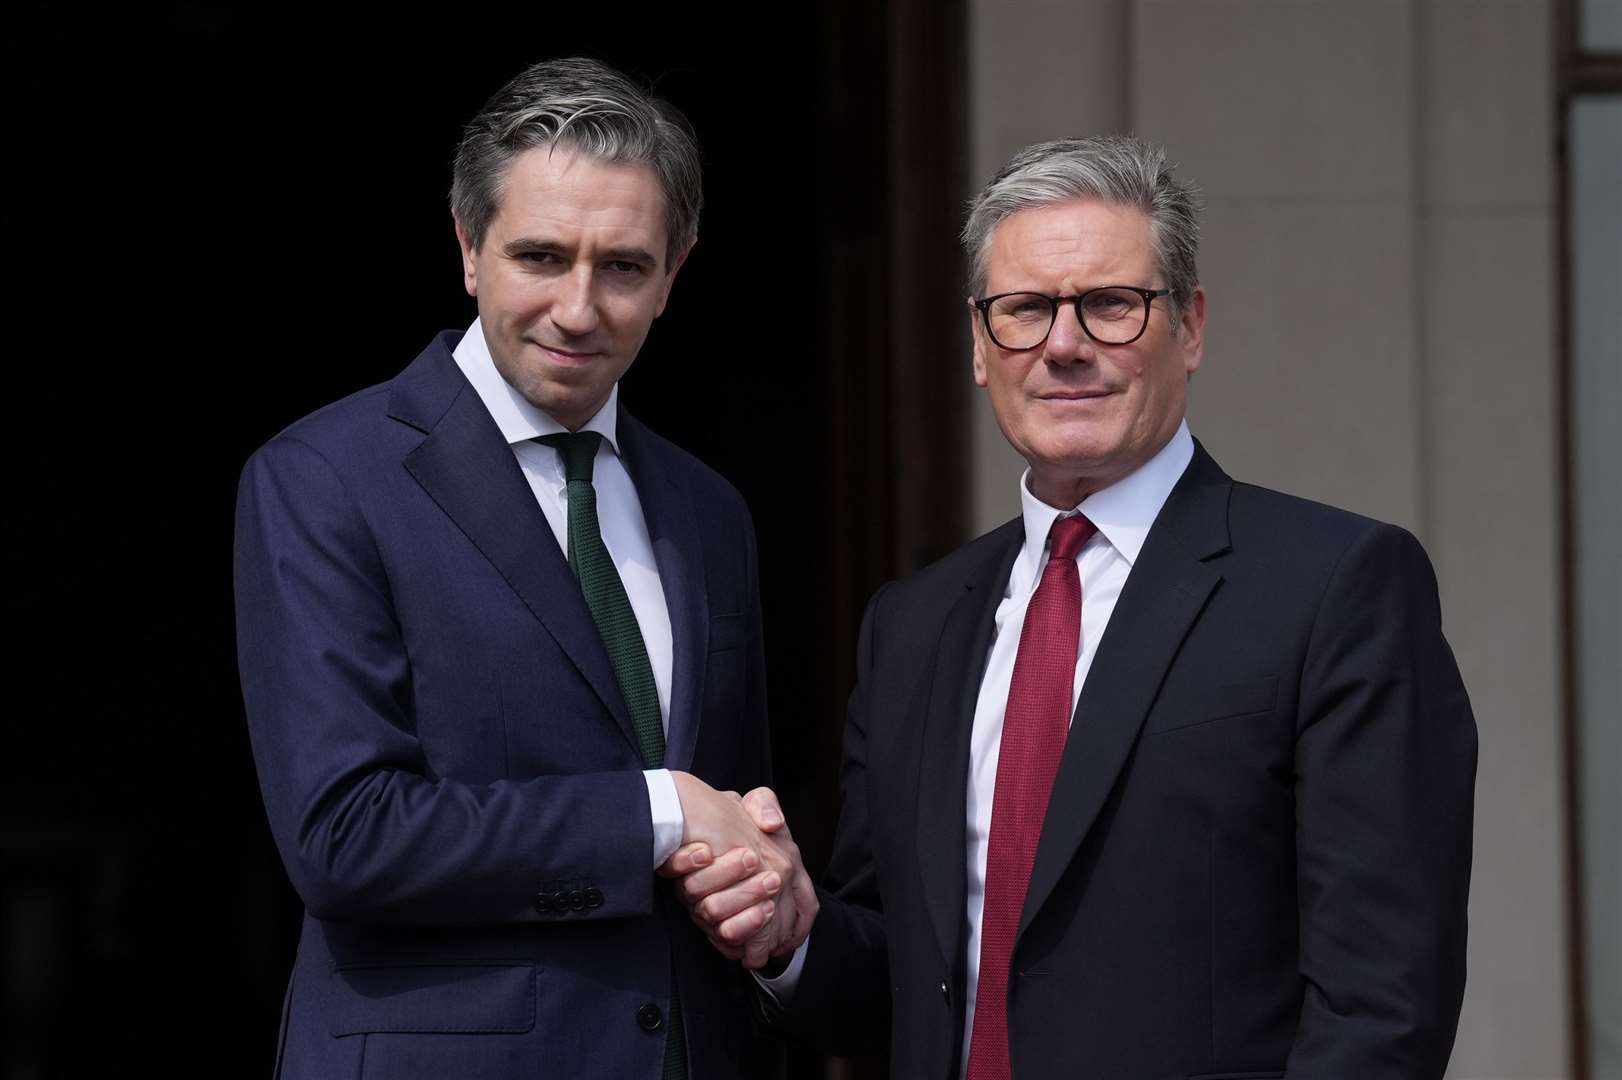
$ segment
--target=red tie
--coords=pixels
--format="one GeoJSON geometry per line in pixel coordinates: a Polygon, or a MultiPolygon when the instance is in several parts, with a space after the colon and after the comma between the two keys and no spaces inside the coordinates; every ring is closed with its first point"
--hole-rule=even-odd
{"type": "Polygon", "coordinates": [[[1009,1080],[1011,1072],[1007,1018],[1007,998],[1011,956],[1044,817],[1070,723],[1074,676],[1080,638],[1082,596],[1076,554],[1097,529],[1082,515],[1056,519],[1049,533],[1049,558],[1026,611],[1004,719],[993,800],[981,927],[981,950],[967,1080],[1009,1080]]]}

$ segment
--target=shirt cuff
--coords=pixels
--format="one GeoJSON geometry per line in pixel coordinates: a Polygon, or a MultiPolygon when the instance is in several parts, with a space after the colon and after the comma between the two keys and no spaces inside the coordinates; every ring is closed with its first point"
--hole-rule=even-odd
{"type": "Polygon", "coordinates": [[[653,867],[656,869],[667,861],[681,845],[685,828],[685,822],[680,800],[673,778],[667,769],[643,771],[648,791],[653,837],[653,867]]]}
{"type": "Polygon", "coordinates": [[[794,952],[787,968],[776,978],[765,978],[757,972],[751,972],[757,983],[778,1008],[786,1007],[791,1000],[802,971],[809,942],[809,934],[794,952]]]}

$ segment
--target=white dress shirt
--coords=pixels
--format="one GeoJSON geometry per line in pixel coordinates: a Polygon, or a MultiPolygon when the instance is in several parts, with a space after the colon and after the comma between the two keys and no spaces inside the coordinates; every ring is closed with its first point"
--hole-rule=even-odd
{"type": "Polygon", "coordinates": [[[1074,509],[1061,511],[1040,501],[1031,493],[1029,469],[1022,477],[1020,487],[1025,539],[994,617],[994,639],[980,687],[972,726],[966,807],[967,863],[965,903],[968,926],[963,1067],[965,1075],[975,1009],[988,846],[1001,736],[1014,665],[1027,607],[1046,563],[1047,536],[1055,519],[1081,512],[1098,528],[1076,557],[1082,588],[1082,627],[1073,683],[1072,715],[1103,634],[1149,530],[1170,493],[1192,458],[1193,442],[1185,420],[1168,444],[1146,463],[1121,480],[1087,497],[1074,509]]]}
{"type": "MultiPolygon", "coordinates": [[[[1003,722],[1026,609],[1047,560],[1047,539],[1053,521],[1060,517],[1083,513],[1098,529],[1076,555],[1082,590],[1082,627],[1073,685],[1072,713],[1113,610],[1149,530],[1170,493],[1193,457],[1193,441],[1185,421],[1166,445],[1137,470],[1065,511],[1045,504],[1030,491],[1030,469],[1021,476],[1020,489],[1025,538],[994,617],[994,636],[978,695],[972,727],[966,805],[967,838],[965,912],[968,924],[965,1018],[962,1075],[966,1073],[975,1008],[988,841],[1003,722]]],[[[759,980],[780,1003],[790,999],[809,945],[809,937],[780,977],[759,980]]]]}
{"type": "MultiPolygon", "coordinates": [[[[662,724],[667,736],[673,667],[673,637],[670,618],[639,497],[619,455],[617,440],[617,382],[605,404],[580,430],[597,432],[604,437],[592,467],[601,537],[620,576],[643,639],[654,678],[662,724]]],[[[562,552],[568,553],[566,478],[558,449],[531,441],[538,436],[565,433],[569,430],[532,404],[504,379],[493,362],[479,319],[474,321],[453,352],[454,359],[507,440],[562,552]]],[[[645,770],[654,833],[653,866],[662,865],[681,843],[684,823],[675,784],[667,769],[645,770]]]]}

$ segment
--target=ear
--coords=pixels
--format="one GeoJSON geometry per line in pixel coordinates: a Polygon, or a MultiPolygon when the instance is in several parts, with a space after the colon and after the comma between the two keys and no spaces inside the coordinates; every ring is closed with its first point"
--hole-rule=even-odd
{"type": "Polygon", "coordinates": [[[476,252],[467,231],[461,222],[453,217],[455,231],[461,251],[464,276],[464,285],[468,295],[477,297],[476,281],[476,252]]]}
{"type": "Polygon", "coordinates": [[[678,272],[684,264],[696,243],[695,239],[694,244],[690,244],[675,257],[661,284],[661,289],[655,309],[654,314],[656,318],[663,314],[676,276],[678,272]]]}
{"type": "Polygon", "coordinates": [[[1196,287],[1188,303],[1183,306],[1179,328],[1179,340],[1183,351],[1185,372],[1190,376],[1199,368],[1202,361],[1206,315],[1206,295],[1202,287],[1196,287]]]}
{"type": "Polygon", "coordinates": [[[986,352],[991,347],[985,336],[979,313],[971,298],[967,302],[969,310],[970,327],[972,342],[972,363],[974,383],[983,388],[988,385],[986,352]]]}

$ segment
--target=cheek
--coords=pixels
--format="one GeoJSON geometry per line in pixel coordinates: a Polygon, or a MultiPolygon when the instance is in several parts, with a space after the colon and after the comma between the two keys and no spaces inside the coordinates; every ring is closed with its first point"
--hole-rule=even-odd
{"type": "Polygon", "coordinates": [[[1022,384],[1010,376],[1000,379],[993,377],[989,386],[991,401],[994,410],[1004,424],[1023,426],[1032,409],[1022,384]]]}
{"type": "Polygon", "coordinates": [[[640,337],[646,335],[658,313],[651,297],[610,297],[598,306],[598,317],[602,326],[616,335],[623,337],[640,337]]]}
{"type": "Polygon", "coordinates": [[[1028,386],[1036,381],[1033,377],[1037,370],[1039,363],[1027,362],[1021,359],[1012,359],[1004,357],[1005,362],[994,367],[990,374],[994,389],[999,389],[1004,396],[1010,399],[1024,400],[1028,393],[1035,393],[1036,385],[1028,386]]]}
{"type": "Polygon", "coordinates": [[[549,291],[542,283],[531,280],[518,280],[507,279],[498,282],[490,297],[493,306],[510,320],[529,319],[549,306],[549,291]]]}
{"type": "Polygon", "coordinates": [[[1143,354],[1127,351],[1100,360],[1101,364],[1114,368],[1120,376],[1132,380],[1138,380],[1142,378],[1148,365],[1148,360],[1143,354]]]}

